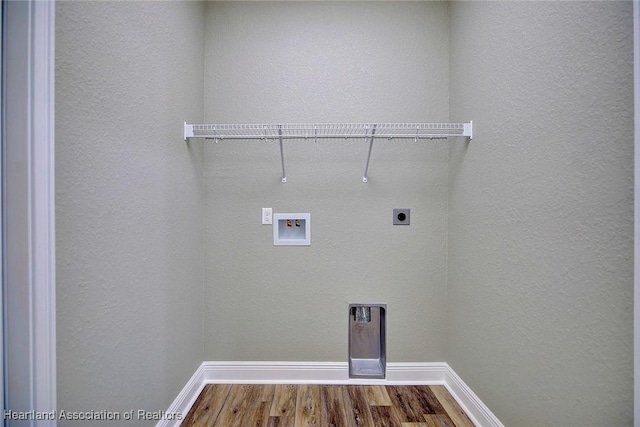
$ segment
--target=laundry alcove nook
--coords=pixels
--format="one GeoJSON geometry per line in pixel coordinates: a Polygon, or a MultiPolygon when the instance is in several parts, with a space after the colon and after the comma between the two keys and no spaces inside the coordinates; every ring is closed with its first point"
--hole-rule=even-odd
{"type": "Polygon", "coordinates": [[[624,256],[631,247],[631,169],[630,28],[629,3],[598,3],[330,2],[61,2],[56,5],[56,193],[59,406],[71,410],[166,409],[202,361],[267,361],[331,362],[347,360],[347,325],[344,313],[350,302],[377,301],[386,304],[386,349],[388,362],[448,362],[506,425],[543,412],[549,424],[569,425],[560,405],[578,405],[584,419],[605,414],[625,425],[632,392],[629,373],[632,264],[624,256]],[[184,141],[183,123],[465,123],[473,118],[474,139],[375,141],[366,184],[362,179],[368,144],[363,140],[291,140],[286,146],[287,183],[282,184],[280,152],[275,141],[184,141]],[[312,245],[274,247],[271,226],[261,224],[261,208],[272,207],[274,213],[309,212],[313,221],[312,245]],[[411,225],[394,228],[391,216],[394,208],[411,208],[411,225]],[[560,403],[540,412],[543,404],[547,381],[560,403]],[[596,362],[602,358],[622,368],[614,374],[596,362]],[[601,402],[605,393],[616,395],[612,410],[601,402]],[[535,394],[513,383],[504,369],[521,384],[532,384],[535,394]],[[594,123],[578,120],[588,112],[594,123]],[[582,40],[599,40],[586,49],[582,40]],[[131,392],[122,393],[123,383],[131,384],[131,392]]]}

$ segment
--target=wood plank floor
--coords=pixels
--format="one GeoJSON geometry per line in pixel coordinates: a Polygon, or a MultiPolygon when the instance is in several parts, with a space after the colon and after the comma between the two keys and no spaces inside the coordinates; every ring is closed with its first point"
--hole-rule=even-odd
{"type": "Polygon", "coordinates": [[[323,427],[473,427],[474,425],[444,386],[408,386],[359,385],[254,384],[210,384],[205,387],[182,423],[182,427],[323,427]]]}

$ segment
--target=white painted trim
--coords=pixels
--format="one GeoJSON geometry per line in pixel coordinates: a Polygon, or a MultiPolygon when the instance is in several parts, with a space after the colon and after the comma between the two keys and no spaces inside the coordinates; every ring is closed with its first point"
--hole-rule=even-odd
{"type": "Polygon", "coordinates": [[[250,383],[261,384],[269,383],[280,384],[289,383],[296,384],[307,383],[311,384],[328,383],[339,383],[348,381],[348,363],[336,362],[326,362],[322,363],[308,362],[235,362],[224,361],[222,362],[204,362],[205,378],[208,383],[250,383]]]}
{"type": "Polygon", "coordinates": [[[186,415],[195,402],[204,387],[208,382],[205,377],[205,364],[206,363],[202,363],[170,406],[166,412],[167,416],[166,419],[160,421],[155,425],[158,427],[179,426],[181,421],[186,415]],[[176,418],[175,414],[181,414],[178,420],[173,420],[170,418],[176,418]]]}
{"type": "Polygon", "coordinates": [[[634,182],[634,275],[634,423],[635,427],[640,427],[640,2],[636,0],[633,3],[634,49],[634,117],[635,125],[634,148],[635,173],[634,182]]]}
{"type": "MultiPolygon", "coordinates": [[[[36,372],[34,385],[35,389],[35,409],[49,411],[57,410],[56,393],[56,296],[55,267],[56,263],[55,248],[55,50],[55,1],[35,1],[33,8],[33,38],[32,123],[31,184],[32,234],[32,276],[34,291],[33,302],[34,363],[36,372]]],[[[53,422],[35,423],[41,425],[57,425],[53,422]]]]}
{"type": "MultiPolygon", "coordinates": [[[[394,385],[411,384],[444,385],[477,426],[484,427],[505,427],[452,369],[448,364],[443,362],[429,363],[387,363],[387,379],[348,379],[348,364],[344,362],[241,362],[223,361],[221,362],[203,362],[166,412],[170,418],[179,413],[184,418],[206,384],[229,383],[246,384],[340,384],[361,385],[365,384],[394,385]]],[[[175,420],[163,420],[157,423],[156,427],[179,427],[180,421],[175,420]]]]}
{"type": "MultiPolygon", "coordinates": [[[[54,123],[55,27],[55,4],[53,0],[41,1],[5,2],[5,50],[3,61],[4,148],[3,169],[4,247],[4,295],[6,328],[5,347],[7,387],[6,394],[7,410],[20,411],[53,412],[56,408],[55,259],[54,123]]],[[[56,426],[56,420],[29,420],[19,425],[40,426],[56,426]]]]}
{"type": "Polygon", "coordinates": [[[501,427],[505,427],[498,419],[479,398],[466,384],[449,365],[445,363],[446,367],[446,371],[445,386],[475,424],[480,426],[501,427]]]}
{"type": "MultiPolygon", "coordinates": [[[[4,236],[3,227],[0,225],[0,265],[0,361],[0,413],[5,414],[5,351],[4,347],[5,335],[4,312],[4,236]]],[[[1,107],[0,110],[0,128],[4,129],[4,113],[5,109],[4,86],[2,79],[4,64],[4,30],[4,0],[0,0],[0,98],[1,107]]],[[[0,177],[4,177],[4,170],[2,149],[5,139],[5,133],[3,129],[0,133],[0,177]]],[[[0,208],[1,202],[4,198],[4,185],[0,185],[0,208]]],[[[0,209],[0,224],[4,224],[4,220],[5,214],[3,209],[0,209]]]]}
{"type": "Polygon", "coordinates": [[[204,362],[205,380],[211,383],[301,384],[430,384],[444,384],[445,378],[444,367],[442,363],[387,363],[387,379],[349,379],[348,374],[348,362],[204,362]]]}

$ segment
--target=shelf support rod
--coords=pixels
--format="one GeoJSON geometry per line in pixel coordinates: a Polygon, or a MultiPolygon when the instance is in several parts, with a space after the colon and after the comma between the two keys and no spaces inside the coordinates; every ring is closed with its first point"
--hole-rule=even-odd
{"type": "Polygon", "coordinates": [[[363,177],[363,181],[364,183],[368,182],[368,171],[371,154],[375,135],[376,127],[375,123],[373,126],[371,135],[369,141],[369,148],[363,177]]]}
{"type": "Polygon", "coordinates": [[[278,130],[280,149],[280,153],[282,169],[282,183],[286,183],[287,181],[285,167],[284,157],[283,142],[282,129],[282,125],[278,125],[278,130]]]}

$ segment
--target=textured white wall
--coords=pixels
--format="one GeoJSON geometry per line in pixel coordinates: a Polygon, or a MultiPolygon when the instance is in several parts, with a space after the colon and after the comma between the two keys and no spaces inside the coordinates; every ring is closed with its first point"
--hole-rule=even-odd
{"type": "Polygon", "coordinates": [[[450,163],[448,326],[446,360],[507,426],[632,426],[633,406],[633,287],[633,125],[632,26],[631,2],[468,2],[452,2],[451,7],[451,116],[474,118],[474,140],[469,144],[451,144],[450,163]]]}
{"type": "MultiPolygon", "coordinates": [[[[447,166],[448,147],[445,142],[384,141],[374,145],[368,184],[361,182],[368,146],[362,141],[293,141],[284,143],[289,182],[281,184],[278,143],[224,142],[205,146],[206,254],[206,359],[211,360],[295,360],[338,361],[347,359],[347,314],[349,302],[380,302],[388,304],[388,361],[443,361],[446,276],[447,166]],[[273,247],[271,226],[260,225],[261,207],[272,207],[275,212],[310,212],[312,228],[310,247],[273,247]],[[411,208],[411,226],[392,226],[392,208],[411,208]]],[[[446,2],[390,2],[213,2],[207,4],[205,55],[205,120],[212,123],[422,121],[448,121],[448,31],[446,2]]]]}
{"type": "MultiPolygon", "coordinates": [[[[196,121],[202,120],[203,42],[203,4],[194,2],[57,2],[56,61],[57,297],[58,409],[70,411],[124,411],[134,409],[165,410],[203,360],[202,259],[202,147],[195,143],[187,148],[182,140],[181,122],[187,118],[196,121]]],[[[77,425],[101,425],[105,422],[81,421],[77,425]]],[[[126,424],[153,425],[151,421],[126,424]]]]}

